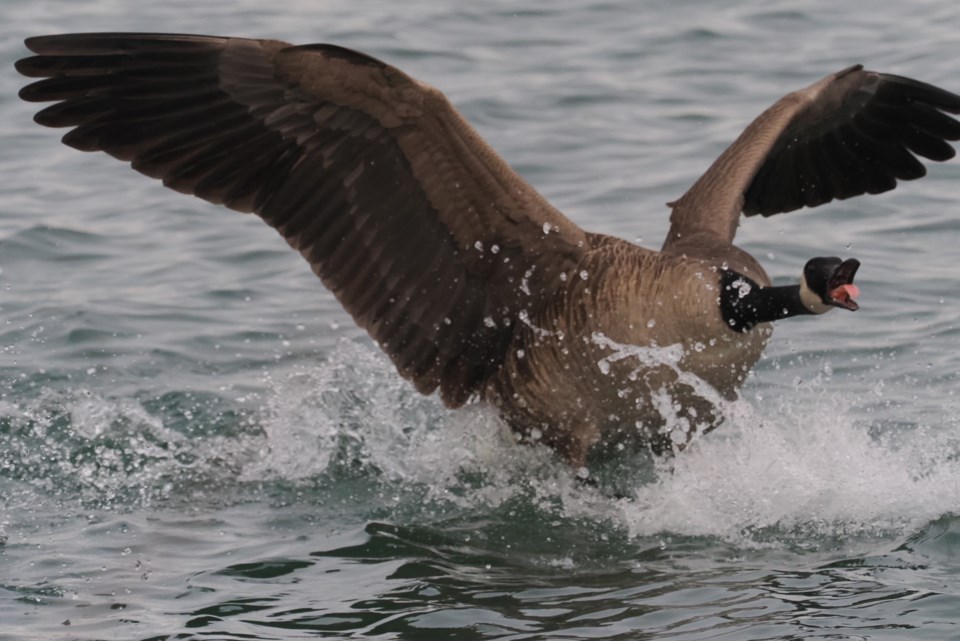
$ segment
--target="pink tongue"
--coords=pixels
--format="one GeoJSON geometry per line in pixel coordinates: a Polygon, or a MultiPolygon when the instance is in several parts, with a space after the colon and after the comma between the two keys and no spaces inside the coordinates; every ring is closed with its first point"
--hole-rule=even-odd
{"type": "Polygon", "coordinates": [[[844,296],[849,299],[856,299],[859,295],[859,289],[856,285],[851,283],[842,285],[834,289],[830,294],[831,297],[837,300],[841,300],[844,296]]]}

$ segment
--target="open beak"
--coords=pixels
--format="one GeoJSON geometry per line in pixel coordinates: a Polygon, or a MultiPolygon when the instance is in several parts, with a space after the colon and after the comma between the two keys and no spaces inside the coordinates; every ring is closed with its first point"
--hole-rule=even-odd
{"type": "Polygon", "coordinates": [[[854,277],[860,265],[859,261],[851,258],[842,262],[833,273],[828,282],[827,290],[828,304],[852,311],[858,310],[859,306],[854,300],[859,294],[859,288],[853,284],[854,277]]]}

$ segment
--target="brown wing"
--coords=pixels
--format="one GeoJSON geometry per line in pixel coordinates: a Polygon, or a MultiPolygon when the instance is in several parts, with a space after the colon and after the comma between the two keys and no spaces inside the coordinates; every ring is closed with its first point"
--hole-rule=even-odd
{"type": "Polygon", "coordinates": [[[730,242],[734,236],[740,213],[767,216],[868,193],[878,193],[893,189],[899,180],[911,180],[924,176],[926,171],[915,155],[939,162],[952,158],[956,152],[946,141],[960,141],[960,123],[943,112],[960,113],[960,96],[913,79],[867,71],[858,65],[831,75],[805,89],[787,95],[753,121],[684,196],[672,204],[671,229],[664,247],[704,230],[730,242]]]}
{"type": "Polygon", "coordinates": [[[38,124],[71,128],[62,141],[82,151],[103,150],[172,188],[240,211],[257,213],[308,260],[316,274],[392,359],[400,372],[426,394],[439,387],[446,404],[463,404],[501,363],[518,315],[534,308],[560,284],[560,274],[574,267],[585,248],[585,233],[546,202],[483,141],[440,92],[369,56],[331,45],[292,46],[279,41],[158,34],[79,34],[28,38],[27,47],[39,55],[18,61],[17,68],[25,76],[45,78],[22,89],[23,100],[57,102],[35,115],[38,124]]]}

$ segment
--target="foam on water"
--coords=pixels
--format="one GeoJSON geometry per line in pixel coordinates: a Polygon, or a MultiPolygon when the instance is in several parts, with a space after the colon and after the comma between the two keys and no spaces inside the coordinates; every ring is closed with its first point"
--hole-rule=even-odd
{"type": "Polygon", "coordinates": [[[632,483],[633,498],[621,501],[575,483],[574,473],[543,448],[518,446],[490,410],[478,406],[454,412],[444,411],[436,400],[418,397],[396,375],[382,356],[361,345],[344,341],[325,367],[293,375],[276,385],[266,426],[271,450],[254,476],[267,469],[284,477],[318,473],[331,462],[335,440],[346,439],[356,445],[355,454],[391,482],[423,486],[430,501],[455,501],[462,509],[489,507],[519,496],[532,497],[540,506],[553,505],[565,516],[603,519],[622,525],[635,537],[665,533],[717,537],[742,544],[761,543],[773,533],[828,536],[899,532],[960,508],[960,440],[952,436],[958,417],[949,425],[923,426],[885,438],[843,394],[831,392],[825,383],[755,405],[746,399],[723,405],[726,421],[718,430],[698,439],[674,459],[657,463],[655,480],[648,483],[649,474],[637,474],[632,483]],[[346,391],[349,400],[338,404],[321,400],[346,391]],[[304,444],[321,443],[316,451],[304,444]]]}
{"type": "Polygon", "coordinates": [[[697,442],[672,462],[672,468],[654,483],[637,489],[636,501],[624,510],[624,519],[634,533],[645,534],[667,531],[696,535],[712,535],[735,540],[762,540],[764,530],[774,528],[783,533],[837,535],[902,531],[960,508],[960,445],[945,426],[918,428],[899,446],[873,436],[857,417],[855,410],[845,410],[841,395],[824,392],[816,404],[784,398],[759,409],[742,400],[731,405],[726,425],[697,442]]]}
{"type": "MultiPolygon", "coordinates": [[[[794,388],[794,395],[771,396],[757,405],[742,399],[731,403],[723,400],[711,387],[687,372],[677,371],[678,377],[721,411],[725,420],[719,429],[696,440],[674,459],[658,462],[659,473],[655,482],[634,486],[634,500],[623,505],[622,518],[634,535],[652,535],[662,532],[716,536],[743,544],[760,543],[768,533],[825,536],[896,531],[919,525],[960,507],[960,437],[954,436],[960,417],[943,412],[950,424],[898,429],[890,434],[879,428],[878,421],[864,421],[865,411],[845,393],[834,391],[832,372],[827,364],[825,374],[794,388]]],[[[639,369],[654,364],[676,365],[680,361],[679,346],[655,349],[618,344],[598,335],[594,340],[614,351],[607,360],[635,359],[639,369]]],[[[675,432],[690,429],[683,418],[671,415],[674,404],[665,390],[653,401],[675,432]]],[[[883,395],[881,381],[871,387],[871,396],[883,395]]],[[[883,423],[894,417],[882,416],[883,423]]]]}
{"type": "Polygon", "coordinates": [[[885,435],[877,426],[891,416],[869,420],[845,395],[817,385],[761,402],[742,400],[724,405],[726,420],[716,431],[697,439],[675,458],[627,471],[618,482],[618,493],[626,489],[631,499],[612,498],[610,490],[582,486],[573,471],[544,447],[520,446],[492,411],[479,405],[448,412],[437,399],[418,396],[374,348],[344,340],[323,364],[267,375],[264,406],[248,415],[238,411],[225,428],[221,412],[203,410],[210,400],[192,405],[185,424],[136,399],[113,399],[91,390],[46,391],[27,404],[0,406],[6,476],[27,485],[26,497],[38,490],[109,509],[138,509],[162,501],[229,503],[236,489],[274,482],[309,487],[321,478],[334,487],[347,471],[393,489],[386,516],[417,521],[442,509],[466,515],[519,501],[558,518],[589,519],[607,523],[636,537],[678,535],[715,537],[740,545],[770,545],[786,540],[866,534],[895,535],[960,508],[960,440],[953,436],[958,419],[949,415],[950,424],[915,427],[885,435]]]}

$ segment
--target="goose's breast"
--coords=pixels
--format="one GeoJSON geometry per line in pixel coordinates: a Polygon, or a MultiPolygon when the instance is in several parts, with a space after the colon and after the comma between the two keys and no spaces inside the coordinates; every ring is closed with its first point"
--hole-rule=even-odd
{"type": "Polygon", "coordinates": [[[598,351],[588,355],[590,360],[616,349],[630,352],[630,346],[650,349],[649,355],[655,359],[660,357],[681,372],[692,374],[706,381],[726,397],[733,396],[759,358],[772,330],[771,324],[761,325],[746,333],[734,332],[724,321],[720,312],[718,267],[707,262],[692,260],[680,260],[659,254],[645,254],[625,263],[619,270],[608,269],[591,291],[589,282],[578,284],[571,296],[571,330],[595,342],[598,336],[603,337],[598,351]]]}

